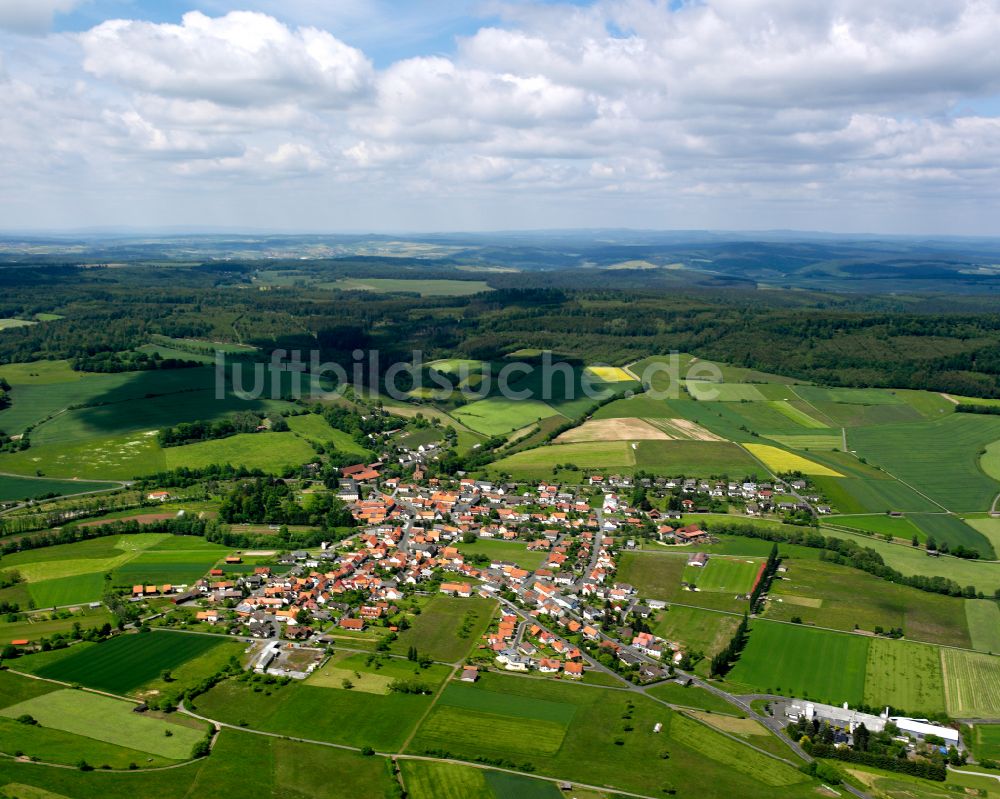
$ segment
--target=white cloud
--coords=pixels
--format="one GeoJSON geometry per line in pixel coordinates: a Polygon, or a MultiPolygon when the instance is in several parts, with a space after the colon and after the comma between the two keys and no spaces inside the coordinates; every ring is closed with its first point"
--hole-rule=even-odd
{"type": "MultiPolygon", "coordinates": [[[[609,0],[584,7],[521,3],[502,8],[498,19],[458,40],[453,54],[429,53],[372,66],[369,56],[347,43],[353,22],[362,28],[367,5],[359,0],[335,13],[313,0],[301,0],[285,19],[342,21],[330,29],[292,26],[260,12],[233,11],[214,17],[191,11],[177,25],[112,19],[76,36],[1,40],[9,80],[0,84],[1,184],[36,186],[44,209],[42,175],[59,173],[62,185],[141,186],[150,207],[188,214],[189,203],[160,203],[156,191],[187,198],[225,191],[229,208],[253,206],[245,186],[274,185],[272,226],[318,219],[327,200],[357,210],[362,192],[374,209],[369,226],[455,228],[468,209],[482,205],[493,225],[604,224],[715,226],[804,224],[813,228],[840,227],[890,216],[888,206],[925,209],[927,219],[943,219],[942,209],[963,208],[960,224],[980,227],[1000,210],[1000,121],[960,109],[1000,94],[1000,0],[837,0],[815,5],[795,0],[701,0],[673,10],[655,0],[609,0]]],[[[392,18],[379,0],[376,28],[392,18]]]]}
{"type": "Polygon", "coordinates": [[[167,96],[209,101],[232,106],[266,105],[294,99],[321,106],[341,106],[364,92],[370,83],[373,68],[364,54],[338,40],[328,32],[309,27],[292,30],[270,16],[253,12],[235,12],[213,19],[199,12],[188,12],[179,25],[125,20],[108,20],[80,36],[85,53],[84,69],[100,78],[109,78],[130,87],[167,96]]]}

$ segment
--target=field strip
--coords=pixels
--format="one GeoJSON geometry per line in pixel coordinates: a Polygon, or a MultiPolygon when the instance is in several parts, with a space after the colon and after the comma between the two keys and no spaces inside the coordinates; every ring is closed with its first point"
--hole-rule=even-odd
{"type": "Polygon", "coordinates": [[[424,723],[434,708],[458,670],[462,664],[453,665],[452,670],[448,676],[441,684],[432,701],[417,723],[413,727],[409,735],[399,748],[403,752],[410,744],[417,732],[424,723]]]}
{"type": "Polygon", "coordinates": [[[949,509],[912,485],[903,480],[883,467],[879,466],[882,472],[903,485],[906,486],[933,504],[940,508],[946,513],[950,515],[957,515],[957,513],[949,509]]]}

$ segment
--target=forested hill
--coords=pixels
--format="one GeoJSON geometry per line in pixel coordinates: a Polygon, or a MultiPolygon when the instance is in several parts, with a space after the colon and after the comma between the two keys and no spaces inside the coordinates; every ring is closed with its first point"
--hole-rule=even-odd
{"type": "MultiPolygon", "coordinates": [[[[8,240],[0,270],[1,363],[23,362],[40,358],[68,358],[80,369],[105,371],[186,366],[205,361],[205,353],[185,351],[182,338],[246,345],[246,357],[265,357],[271,348],[321,349],[324,358],[347,362],[354,348],[380,349],[384,365],[420,349],[426,358],[465,357],[494,360],[523,349],[548,349],[580,361],[618,364],[673,350],[831,385],[909,387],[991,397],[1000,395],[1000,318],[992,292],[992,264],[1000,261],[984,243],[964,243],[950,251],[922,244],[924,257],[947,261],[952,278],[935,280],[952,290],[927,293],[915,290],[931,272],[921,267],[900,283],[885,279],[885,268],[911,274],[905,264],[870,270],[840,262],[841,272],[880,282],[891,291],[804,290],[790,278],[786,287],[773,275],[829,274],[830,263],[817,261],[821,244],[758,242],[739,250],[758,266],[697,268],[678,259],[677,243],[604,244],[605,255],[596,260],[597,245],[583,240],[571,265],[561,246],[515,241],[509,246],[442,239],[417,244],[381,243],[393,255],[377,255],[371,238],[336,245],[360,251],[331,258],[287,258],[287,251],[306,243],[287,239],[271,245],[282,257],[236,257],[243,243],[236,242],[226,261],[170,258],[167,244],[121,246],[133,259],[113,263],[93,260],[86,249],[35,245],[30,255],[8,240]],[[150,347],[164,336],[175,342],[153,358],[150,347]],[[644,258],[608,263],[635,253],[629,246],[644,248],[644,258]],[[763,280],[759,274],[766,260],[773,279],[763,280]],[[513,264],[531,260],[531,269],[513,264]]],[[[867,258],[882,263],[900,247],[870,245],[867,258]]],[[[733,248],[734,242],[700,242],[699,247],[733,248]]],[[[833,241],[827,248],[843,250],[848,244],[833,241]]]]}

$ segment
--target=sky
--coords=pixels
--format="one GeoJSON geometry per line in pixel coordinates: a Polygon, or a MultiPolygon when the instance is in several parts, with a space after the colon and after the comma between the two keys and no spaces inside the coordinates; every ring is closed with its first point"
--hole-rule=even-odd
{"type": "Polygon", "coordinates": [[[906,234],[1000,235],[1000,0],[616,0],[564,3],[520,0],[0,0],[0,231],[44,231],[97,228],[358,232],[603,228],[758,230],[787,229],[906,234]]]}

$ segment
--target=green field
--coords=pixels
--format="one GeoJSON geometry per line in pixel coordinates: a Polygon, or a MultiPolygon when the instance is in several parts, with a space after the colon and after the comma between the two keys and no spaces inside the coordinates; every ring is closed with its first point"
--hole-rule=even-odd
{"type": "Polygon", "coordinates": [[[65,633],[70,631],[75,623],[80,623],[83,628],[99,627],[108,622],[113,622],[111,614],[103,608],[92,610],[88,608],[84,610],[67,614],[67,618],[50,618],[51,614],[43,613],[31,614],[23,621],[10,622],[0,621],[0,646],[18,638],[37,641],[45,637],[49,637],[55,633],[65,633]]]}
{"type": "Polygon", "coordinates": [[[686,566],[683,575],[684,581],[697,586],[699,591],[703,591],[748,594],[752,589],[761,565],[762,561],[712,556],[704,567],[686,566]]]}
{"type": "Polygon", "coordinates": [[[1000,606],[995,600],[981,599],[966,599],[965,604],[966,618],[968,625],[973,648],[980,651],[1000,654],[1000,606]]]}
{"type": "Polygon", "coordinates": [[[202,468],[213,464],[243,466],[251,469],[258,468],[268,473],[279,474],[289,467],[299,466],[316,459],[316,453],[306,440],[291,432],[277,433],[268,433],[239,434],[226,438],[166,448],[164,452],[167,469],[184,467],[193,468],[202,468]]]}
{"type": "Polygon", "coordinates": [[[491,436],[505,434],[559,413],[547,403],[534,399],[516,400],[499,397],[489,397],[463,406],[453,411],[453,416],[474,431],[491,436]]]}
{"type": "Polygon", "coordinates": [[[886,564],[898,570],[905,575],[941,576],[953,580],[961,586],[972,585],[978,590],[990,595],[1000,587],[1000,573],[995,564],[986,562],[949,557],[933,558],[927,557],[923,550],[906,545],[891,544],[878,538],[851,533],[832,528],[824,527],[820,530],[827,536],[843,538],[855,541],[861,546],[872,548],[881,555],[886,564]]]}
{"type": "Polygon", "coordinates": [[[345,678],[354,684],[354,690],[384,695],[388,694],[390,685],[394,680],[417,681],[435,689],[449,676],[450,668],[436,663],[425,669],[406,659],[381,656],[369,661],[370,655],[345,653],[336,653],[323,667],[308,678],[306,685],[342,689],[345,678]]]}
{"type": "Polygon", "coordinates": [[[123,773],[98,769],[85,774],[75,769],[52,768],[0,759],[0,787],[7,795],[25,799],[107,799],[111,797],[136,796],[145,799],[174,799],[201,795],[281,797],[285,799],[391,799],[394,782],[382,757],[362,757],[356,753],[224,729],[219,735],[212,756],[166,770],[153,770],[123,773]]]}
{"type": "Polygon", "coordinates": [[[717,695],[696,686],[689,686],[673,681],[668,681],[648,688],[646,693],[673,705],[704,710],[716,713],[735,715],[742,715],[746,712],[717,695]]]}
{"type": "Polygon", "coordinates": [[[410,646],[416,646],[419,652],[439,661],[454,662],[465,657],[473,647],[479,643],[496,607],[496,601],[476,596],[467,598],[453,597],[441,594],[432,598],[419,615],[412,618],[410,628],[399,632],[397,640],[391,645],[392,651],[405,654],[410,646]],[[464,627],[466,632],[460,635],[464,627]]]}
{"type": "Polygon", "coordinates": [[[414,799],[557,799],[562,795],[554,783],[530,777],[451,763],[406,760],[401,760],[400,765],[408,796],[414,799]]]}
{"type": "Polygon", "coordinates": [[[383,695],[365,691],[297,683],[259,687],[241,681],[227,680],[195,699],[196,712],[228,723],[285,735],[290,735],[358,747],[371,746],[381,751],[392,751],[400,747],[431,704],[432,697],[425,695],[391,693],[383,695]]]}
{"type": "Polygon", "coordinates": [[[735,632],[740,620],[740,616],[673,604],[667,611],[661,611],[653,628],[654,633],[669,641],[681,642],[690,650],[701,651],[710,659],[727,645],[735,632]]]}
{"type": "Polygon", "coordinates": [[[902,628],[907,638],[926,642],[968,647],[971,642],[966,624],[963,600],[896,584],[855,569],[828,562],[795,558],[783,561],[786,571],[773,582],[766,611],[767,618],[788,621],[797,616],[807,623],[849,631],[856,627],[870,632],[879,625],[885,629],[902,628]]]}
{"type": "Polygon", "coordinates": [[[842,526],[853,529],[884,535],[888,534],[900,539],[911,540],[914,535],[921,541],[926,540],[926,534],[906,516],[891,516],[884,514],[869,514],[867,515],[840,515],[828,518],[828,523],[842,526]]]}
{"type": "Polygon", "coordinates": [[[44,608],[98,601],[105,591],[105,574],[112,574],[112,584],[130,586],[138,582],[185,584],[201,577],[221,557],[231,550],[209,544],[196,537],[146,533],[95,538],[76,543],[29,550],[4,557],[3,569],[16,568],[27,583],[14,589],[25,589],[37,607],[44,608]]]}
{"type": "Polygon", "coordinates": [[[471,544],[459,543],[455,545],[464,556],[479,555],[516,563],[522,568],[534,571],[547,559],[548,553],[543,550],[528,551],[525,541],[510,541],[486,539],[480,539],[471,544]]]}
{"type": "Polygon", "coordinates": [[[371,453],[356,442],[350,434],[332,427],[323,417],[313,414],[289,416],[287,421],[291,430],[307,440],[327,444],[332,442],[337,451],[357,455],[362,458],[371,457],[371,453]]]}
{"type": "Polygon", "coordinates": [[[838,434],[823,433],[810,435],[806,434],[783,434],[767,434],[767,438],[791,449],[802,450],[839,450],[842,445],[842,437],[838,434]]]}
{"type": "Polygon", "coordinates": [[[390,293],[399,292],[416,293],[423,297],[441,296],[445,297],[469,295],[492,290],[485,281],[469,280],[421,279],[345,278],[331,283],[319,283],[316,287],[350,291],[368,291],[376,293],[390,293]]]}
{"type": "Polygon", "coordinates": [[[127,480],[143,475],[161,472],[166,469],[166,459],[156,440],[154,432],[147,431],[137,433],[66,443],[54,443],[15,453],[0,454],[0,470],[25,475],[42,474],[71,478],[92,479],[127,480]]]}
{"type": "Polygon", "coordinates": [[[459,758],[497,757],[531,765],[539,774],[655,795],[666,789],[713,799],[736,796],[751,798],[773,796],[774,785],[784,785],[783,796],[805,796],[810,788],[800,773],[692,721],[697,730],[689,730],[682,718],[655,700],[621,691],[486,673],[475,683],[452,695],[450,685],[445,694],[453,704],[438,704],[419,728],[408,750],[416,754],[429,750],[446,751],[459,758]],[[660,733],[652,732],[656,723],[663,725],[660,733]],[[660,756],[667,749],[669,760],[660,756]]]}
{"type": "Polygon", "coordinates": [[[695,399],[705,401],[735,402],[748,401],[761,401],[766,399],[756,385],[737,383],[724,383],[687,380],[685,386],[695,399]]]}
{"type": "Polygon", "coordinates": [[[753,690],[839,704],[846,701],[855,706],[864,700],[865,674],[870,639],[861,636],[830,632],[798,625],[776,623],[759,620],[752,623],[748,644],[729,675],[731,681],[753,690]]]}
{"type": "Polygon", "coordinates": [[[967,744],[971,745],[977,760],[989,759],[1000,760],[1000,724],[978,724],[973,727],[973,734],[967,744]]]}
{"type": "Polygon", "coordinates": [[[989,540],[995,552],[1000,552],[1000,518],[965,518],[967,524],[975,529],[989,540]]]}
{"type": "Polygon", "coordinates": [[[949,715],[955,718],[1000,718],[1000,657],[959,650],[943,649],[941,653],[946,703],[949,715]]]}
{"type": "Polygon", "coordinates": [[[0,502],[6,502],[12,500],[30,499],[50,494],[69,495],[118,487],[116,484],[103,482],[87,482],[67,480],[58,480],[46,478],[35,478],[6,475],[0,475],[0,502]]]}
{"type": "Polygon", "coordinates": [[[726,442],[698,441],[640,441],[637,446],[635,457],[636,467],[659,474],[695,476],[719,476],[726,475],[737,478],[753,474],[766,474],[760,464],[737,445],[726,442]]]}
{"type": "Polygon", "coordinates": [[[1000,483],[984,474],[978,463],[979,451],[1000,438],[1000,417],[972,414],[953,414],[937,420],[911,424],[881,425],[848,431],[848,445],[870,461],[917,488],[948,509],[957,512],[986,511],[1000,491],[1000,483]]]}
{"type": "MultiPolygon", "coordinates": [[[[828,477],[815,477],[811,479],[836,511],[843,514],[867,514],[871,513],[884,514],[891,511],[918,512],[922,511],[941,512],[941,508],[928,499],[907,486],[893,479],[876,479],[851,476],[842,478],[828,477]]],[[[810,458],[825,463],[827,453],[810,452],[810,458]]]]}
{"type": "Polygon", "coordinates": [[[56,685],[28,678],[15,674],[8,670],[0,670],[0,708],[5,708],[43,695],[58,689],[56,685]]]}
{"type": "Polygon", "coordinates": [[[41,677],[75,683],[114,693],[127,693],[158,677],[164,669],[174,669],[226,642],[224,638],[175,632],[159,632],[124,634],[69,656],[38,671],[41,677]]]}
{"type": "Polygon", "coordinates": [[[993,546],[987,537],[958,517],[947,514],[913,514],[909,517],[923,532],[926,538],[934,538],[938,544],[945,542],[952,548],[960,545],[978,551],[984,559],[993,560],[996,556],[993,546]]]}
{"type": "Polygon", "coordinates": [[[641,596],[656,599],[672,599],[677,595],[686,567],[688,553],[643,554],[625,551],[620,558],[618,579],[634,586],[641,596]]]}
{"type": "Polygon", "coordinates": [[[591,442],[549,445],[516,453],[493,463],[489,468],[491,472],[508,473],[525,478],[550,474],[557,466],[573,465],[583,469],[606,469],[631,471],[636,462],[635,454],[628,442],[617,441],[613,442],[591,442]]]}
{"type": "Polygon", "coordinates": [[[42,727],[48,727],[175,760],[189,759],[194,744],[204,737],[206,728],[202,726],[194,727],[143,714],[134,713],[132,703],[88,692],[63,688],[3,709],[0,713],[9,718],[16,718],[24,714],[34,717],[42,727]]]}
{"type": "Polygon", "coordinates": [[[866,704],[875,707],[890,705],[896,714],[921,715],[945,712],[945,698],[939,649],[928,645],[875,638],[870,643],[865,683],[864,700],[866,704]]]}

